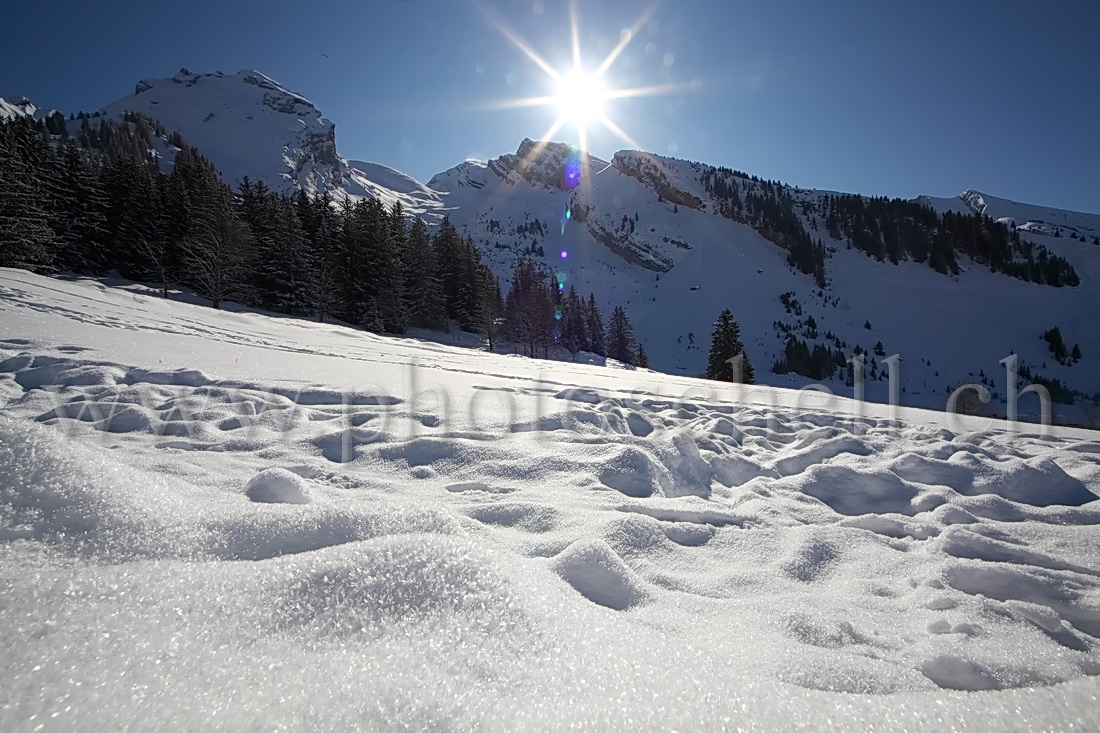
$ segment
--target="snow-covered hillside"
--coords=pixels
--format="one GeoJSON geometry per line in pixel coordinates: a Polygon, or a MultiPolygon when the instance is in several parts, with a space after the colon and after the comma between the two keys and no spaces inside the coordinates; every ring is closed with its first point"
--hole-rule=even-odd
{"type": "MultiPolygon", "coordinates": [[[[593,291],[606,303],[626,306],[656,370],[693,375],[703,373],[712,323],[721,309],[729,307],[741,324],[749,357],[756,363],[757,378],[772,384],[806,385],[807,378],[769,374],[772,363],[782,357],[787,335],[774,327],[777,321],[804,338],[812,315],[819,335],[827,332],[869,355],[880,341],[887,355],[901,354],[899,389],[902,404],[942,408],[955,387],[987,378],[1002,403],[1006,393],[1006,371],[999,361],[1014,353],[1025,363],[1088,394],[1100,392],[1100,321],[1093,316],[1100,305],[1100,248],[1083,238],[1098,217],[1074,215],[1083,239],[1048,236],[1024,226],[1025,241],[1035,241],[1070,261],[1083,280],[1077,288],[1055,288],[1017,280],[965,260],[960,276],[947,277],[918,262],[879,262],[820,231],[812,231],[831,248],[826,262],[827,290],[787,264],[787,253],[750,227],[728,219],[700,181],[708,166],[633,151],[618,152],[610,163],[586,157],[570,163],[570,149],[561,143],[538,146],[528,139],[517,151],[484,165],[468,162],[434,177],[429,185],[445,193],[450,217],[476,239],[499,276],[507,280],[516,262],[535,247],[545,268],[583,293],[593,291]],[[1067,366],[1054,361],[1040,335],[1056,325],[1070,343],[1080,343],[1086,359],[1067,366]],[[575,188],[559,183],[568,164],[581,171],[575,188]],[[799,305],[796,313],[779,299],[786,293],[799,305]]],[[[877,402],[890,399],[885,367],[876,362],[876,379],[868,381],[866,395],[877,402]]],[[[787,188],[797,206],[806,207],[830,192],[787,188]]],[[[1061,418],[1081,422],[1078,407],[1062,406],[1061,418]]],[[[761,184],[740,178],[744,190],[758,190],[761,184]]],[[[845,391],[843,381],[831,381],[830,389],[845,391]]],[[[805,213],[801,221],[809,231],[811,215],[805,213]]]]}
{"type": "Polygon", "coordinates": [[[957,197],[949,199],[920,196],[938,211],[969,211],[979,213],[1029,232],[1053,236],[1056,232],[1062,237],[1068,237],[1071,232],[1090,241],[1100,234],[1100,215],[1030,205],[992,196],[975,190],[967,190],[957,197]]]}
{"type": "Polygon", "coordinates": [[[438,206],[438,196],[403,174],[378,164],[348,161],[337,153],[335,127],[310,101],[254,69],[231,75],[213,73],[193,74],[184,69],[171,79],[147,79],[138,83],[134,93],[111,104],[105,110],[108,115],[120,116],[126,112],[142,112],[178,132],[213,162],[223,180],[233,185],[244,177],[266,181],[269,186],[284,193],[302,190],[312,193],[326,191],[378,198],[389,204],[398,200],[412,213],[428,215],[438,206]]]}
{"type": "Polygon", "coordinates": [[[6,100],[0,97],[0,119],[9,119],[28,116],[34,116],[38,110],[30,100],[24,98],[18,99],[6,100]]]}
{"type": "MultiPolygon", "coordinates": [[[[1059,428],[1047,439],[958,424],[937,413],[903,409],[894,423],[886,408],[757,386],[750,391],[671,375],[534,361],[254,313],[216,311],[88,281],[71,282],[0,270],[0,426],[0,727],[6,730],[92,727],[560,729],[1094,729],[1100,726],[1100,445],[1093,434],[1059,428]]],[[[735,246],[756,247],[746,233],[735,246]]]]}
{"type": "MultiPolygon", "coordinates": [[[[916,261],[877,261],[824,231],[815,209],[829,192],[781,185],[778,189],[795,202],[801,227],[826,247],[824,288],[788,264],[788,253],[766,232],[736,221],[702,181],[713,167],[635,151],[618,151],[609,162],[577,154],[565,144],[523,141],[516,151],[485,162],[467,161],[432,178],[426,185],[382,165],[343,159],[336,148],[335,127],[310,101],[259,72],[192,74],[184,70],[174,78],[139,82],[134,94],[108,106],[109,115],[138,110],[178,132],[212,161],[231,185],[246,175],[284,191],[327,191],[402,203],[406,211],[436,222],[444,214],[478,242],[487,260],[506,285],[519,258],[532,256],[565,287],[595,293],[606,314],[615,305],[625,306],[655,369],[694,377],[704,372],[712,323],[721,309],[730,308],[739,323],[758,379],[775,385],[804,386],[810,378],[771,372],[791,336],[850,355],[857,349],[868,355],[866,397],[881,402],[890,398],[883,357],[900,354],[896,388],[902,404],[941,408],[959,385],[982,383],[995,395],[988,409],[1003,413],[1010,386],[1001,360],[1013,353],[1034,374],[1058,381],[1085,397],[1100,394],[1100,319],[1093,317],[1100,305],[1100,216],[1023,205],[971,190],[951,199],[920,197],[937,212],[982,213],[1015,228],[1023,238],[1066,260],[1081,279],[1077,287],[1052,287],[1015,279],[962,256],[959,275],[943,275],[916,261]],[[1078,345],[1084,357],[1078,361],[1055,361],[1041,335],[1057,326],[1068,347],[1078,345]]],[[[1057,406],[1057,419],[1080,424],[1086,420],[1079,405],[1057,406]]],[[[743,193],[761,193],[766,184],[737,175],[743,193]]],[[[0,114],[34,113],[33,104],[3,104],[0,114]]],[[[839,373],[824,382],[830,390],[853,394],[839,373]]],[[[1037,404],[1024,404],[1023,411],[1037,413],[1037,404]]]]}

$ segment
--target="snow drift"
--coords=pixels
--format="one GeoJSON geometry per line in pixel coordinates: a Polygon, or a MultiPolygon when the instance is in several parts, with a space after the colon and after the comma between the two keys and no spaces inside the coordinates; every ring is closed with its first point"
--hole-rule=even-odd
{"type": "Polygon", "coordinates": [[[11,270],[0,273],[0,622],[0,725],[6,729],[85,726],[290,727],[602,728],[889,729],[951,725],[995,729],[1097,727],[1100,682],[1100,444],[1090,432],[1061,429],[1048,438],[967,422],[966,432],[948,430],[940,414],[904,409],[895,421],[880,408],[763,387],[752,392],[674,376],[529,360],[248,312],[219,312],[85,281],[63,282],[11,270]]]}

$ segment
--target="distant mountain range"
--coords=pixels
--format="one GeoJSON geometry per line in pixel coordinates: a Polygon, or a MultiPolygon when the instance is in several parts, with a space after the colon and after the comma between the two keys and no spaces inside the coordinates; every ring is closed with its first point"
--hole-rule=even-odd
{"type": "MultiPolygon", "coordinates": [[[[1015,352],[1034,376],[1059,380],[1083,397],[1100,393],[1100,216],[1017,203],[970,189],[953,198],[920,197],[912,202],[894,202],[785,185],[730,170],[637,151],[621,151],[605,162],[562,144],[523,140],[515,152],[487,162],[465,161],[423,183],[383,165],[346,159],[338,152],[335,127],[308,99],[258,72],[195,74],[183,69],[173,78],[140,81],[131,95],[107,105],[100,115],[141,112],[180,134],[212,162],[225,182],[262,179],[277,190],[377,198],[435,223],[445,216],[474,239],[505,286],[519,258],[530,257],[564,284],[628,309],[655,370],[695,375],[704,371],[712,321],[724,307],[733,310],[759,381],[790,387],[819,380],[838,393],[852,394],[842,367],[825,376],[802,365],[802,347],[839,363],[859,350],[868,358],[867,398],[885,402],[889,395],[883,356],[899,353],[902,403],[941,408],[951,390],[963,383],[983,382],[1003,401],[1007,391],[1001,359],[1015,352]],[[1078,344],[1083,358],[1057,362],[1041,335],[1056,326],[1067,345],[1078,344]]],[[[49,114],[26,100],[0,100],[0,116],[49,114]]]]}

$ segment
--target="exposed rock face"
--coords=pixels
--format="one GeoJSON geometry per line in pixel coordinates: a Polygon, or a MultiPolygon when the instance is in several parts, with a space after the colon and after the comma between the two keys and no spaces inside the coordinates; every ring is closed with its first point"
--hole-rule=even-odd
{"type": "Polygon", "coordinates": [[[559,189],[565,191],[574,189],[583,177],[595,170],[606,168],[607,163],[591,156],[568,144],[548,142],[537,142],[524,138],[515,154],[503,155],[488,164],[488,168],[503,178],[523,179],[533,185],[559,189]]]}
{"type": "Polygon", "coordinates": [[[630,151],[620,151],[613,156],[612,165],[622,173],[635,178],[656,192],[665,199],[675,204],[695,209],[699,209],[703,202],[699,197],[676,188],[672,186],[664,172],[651,156],[630,151]]]}

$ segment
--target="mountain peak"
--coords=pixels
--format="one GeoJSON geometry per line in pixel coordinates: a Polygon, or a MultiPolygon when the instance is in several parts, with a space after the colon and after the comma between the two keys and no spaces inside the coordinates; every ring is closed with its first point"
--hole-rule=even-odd
{"type": "Polygon", "coordinates": [[[316,192],[340,187],[351,176],[347,164],[336,152],[334,124],[322,116],[313,103],[257,70],[247,69],[228,75],[221,72],[197,73],[183,68],[171,78],[139,80],[133,94],[107,106],[106,113],[118,116],[128,111],[141,112],[178,131],[214,163],[223,179],[232,185],[245,176],[266,181],[272,188],[286,192],[301,190],[316,192]]]}
{"type": "Polygon", "coordinates": [[[572,189],[587,171],[604,168],[609,164],[568,143],[548,141],[536,141],[525,137],[514,154],[503,155],[489,163],[489,168],[502,177],[517,176],[532,184],[565,190],[572,189]]]}
{"type": "Polygon", "coordinates": [[[0,119],[14,119],[19,117],[34,116],[37,110],[36,106],[26,97],[21,96],[7,99],[0,97],[0,119]]]}

